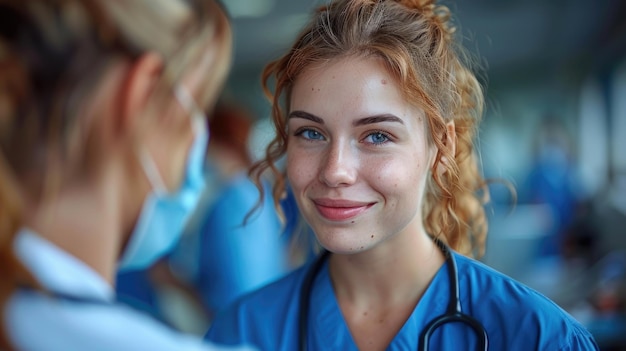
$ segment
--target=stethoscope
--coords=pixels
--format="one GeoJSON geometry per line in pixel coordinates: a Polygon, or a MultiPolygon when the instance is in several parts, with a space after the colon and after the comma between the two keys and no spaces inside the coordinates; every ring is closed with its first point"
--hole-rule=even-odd
{"type": "MultiPolygon", "coordinates": [[[[449,276],[450,292],[450,300],[447,307],[446,313],[437,317],[430,321],[426,327],[421,331],[418,343],[418,350],[423,351],[428,351],[429,347],[430,339],[436,329],[447,323],[460,322],[470,326],[478,336],[478,350],[488,350],[488,336],[486,331],[483,326],[479,321],[468,315],[463,313],[461,308],[457,269],[456,262],[447,245],[435,238],[435,242],[446,258],[449,276]]],[[[324,251],[315,261],[307,273],[300,291],[299,314],[299,349],[303,351],[307,350],[307,337],[310,296],[315,278],[330,255],[330,251],[324,251]]]]}

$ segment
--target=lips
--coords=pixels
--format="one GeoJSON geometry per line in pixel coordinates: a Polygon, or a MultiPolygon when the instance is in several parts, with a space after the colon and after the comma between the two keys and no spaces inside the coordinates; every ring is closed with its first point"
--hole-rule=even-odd
{"type": "Polygon", "coordinates": [[[363,202],[359,202],[337,199],[315,199],[313,201],[320,215],[329,220],[334,221],[344,221],[355,217],[364,212],[374,205],[374,203],[363,202]]]}

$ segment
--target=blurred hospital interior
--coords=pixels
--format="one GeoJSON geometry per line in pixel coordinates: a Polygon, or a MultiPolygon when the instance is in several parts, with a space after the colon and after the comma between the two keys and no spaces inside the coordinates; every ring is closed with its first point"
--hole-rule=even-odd
{"type": "MultiPolygon", "coordinates": [[[[487,104],[478,144],[484,174],[491,179],[491,201],[487,206],[490,222],[486,253],[480,260],[534,288],[552,299],[585,325],[595,336],[602,350],[626,350],[626,0],[461,0],[445,2],[455,15],[463,42],[476,56],[487,98],[487,104]]],[[[316,0],[222,0],[232,19],[235,37],[233,69],[221,100],[250,118],[250,132],[243,136],[250,161],[261,157],[272,133],[269,121],[270,107],[261,90],[260,77],[264,65],[284,52],[306,21],[311,10],[324,3],[316,0]]],[[[275,228],[276,239],[258,239],[251,247],[237,246],[229,257],[237,260],[256,259],[252,264],[234,262],[233,270],[239,269],[243,278],[253,276],[260,278],[224,293],[233,296],[277,278],[304,260],[308,253],[288,253],[289,245],[279,226],[275,226],[273,213],[262,224],[275,228]],[[263,266],[264,254],[271,255],[273,260],[262,273],[244,271],[263,266]]],[[[164,319],[178,328],[200,333],[210,324],[210,315],[221,306],[198,308],[203,302],[192,292],[178,295],[160,291],[154,299],[170,299],[164,319]],[[193,323],[189,323],[190,315],[196,316],[193,323]]],[[[159,270],[144,274],[141,278],[167,280],[159,270]]],[[[229,211],[243,212],[242,207],[233,205],[229,211]]],[[[140,278],[119,277],[136,283],[140,278]]],[[[257,233],[249,232],[243,241],[257,233]]]]}

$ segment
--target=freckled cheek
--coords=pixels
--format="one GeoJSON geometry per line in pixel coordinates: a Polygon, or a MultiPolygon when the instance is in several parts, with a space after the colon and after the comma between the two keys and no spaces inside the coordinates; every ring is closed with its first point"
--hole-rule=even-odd
{"type": "Polygon", "coordinates": [[[287,152],[287,177],[294,190],[301,189],[315,179],[317,166],[316,165],[315,158],[306,153],[294,152],[287,152]]]}
{"type": "Polygon", "coordinates": [[[394,162],[388,162],[382,163],[370,169],[372,185],[380,192],[389,198],[405,194],[415,192],[420,183],[420,175],[424,171],[419,169],[419,165],[414,164],[414,161],[406,161],[398,160],[394,162]]]}

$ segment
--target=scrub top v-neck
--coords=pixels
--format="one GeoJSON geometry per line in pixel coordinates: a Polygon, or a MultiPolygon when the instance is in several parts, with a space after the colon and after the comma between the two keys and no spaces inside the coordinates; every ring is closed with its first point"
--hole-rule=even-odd
{"type": "MultiPolygon", "coordinates": [[[[460,300],[463,311],[478,320],[485,328],[489,336],[490,350],[524,351],[533,350],[598,350],[597,346],[587,330],[562,309],[539,293],[503,275],[475,260],[453,253],[459,273],[460,300]]],[[[299,294],[305,276],[310,267],[310,263],[280,280],[243,297],[217,316],[207,335],[208,340],[226,344],[249,343],[263,350],[298,350],[298,338],[299,294]]],[[[356,346],[336,300],[326,263],[320,270],[313,284],[308,319],[307,344],[309,350],[357,350],[356,346]]],[[[386,350],[416,350],[420,332],[434,318],[445,313],[450,291],[448,271],[445,264],[439,270],[408,319],[388,346],[386,350]]],[[[453,323],[437,329],[431,337],[430,350],[472,350],[476,342],[476,335],[470,327],[461,323],[453,323]]]]}

